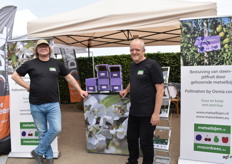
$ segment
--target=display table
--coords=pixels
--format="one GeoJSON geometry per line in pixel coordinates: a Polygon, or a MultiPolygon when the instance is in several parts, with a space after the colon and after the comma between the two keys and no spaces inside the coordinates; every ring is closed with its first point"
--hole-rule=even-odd
{"type": "Polygon", "coordinates": [[[84,104],[84,114],[86,130],[86,135],[87,149],[89,152],[96,153],[121,154],[128,155],[127,141],[126,136],[128,119],[130,104],[129,98],[121,98],[119,93],[89,93],[89,96],[85,99],[84,104]]]}

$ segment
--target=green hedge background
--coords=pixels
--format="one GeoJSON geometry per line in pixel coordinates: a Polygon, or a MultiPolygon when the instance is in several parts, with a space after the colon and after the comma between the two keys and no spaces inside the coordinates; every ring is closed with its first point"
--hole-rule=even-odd
{"type": "MultiPolygon", "coordinates": [[[[170,71],[169,82],[178,83],[180,83],[180,53],[147,53],[144,55],[148,58],[154,59],[159,62],[162,67],[166,67],[168,66],[170,67],[170,71]]],[[[122,65],[123,83],[124,88],[126,87],[129,82],[129,70],[130,64],[132,61],[131,56],[128,54],[124,54],[122,55],[100,56],[94,57],[94,63],[95,65],[99,64],[122,65]]],[[[93,77],[93,73],[92,56],[91,58],[83,57],[79,57],[81,58],[77,58],[77,62],[79,69],[80,79],[81,83],[81,87],[85,90],[85,79],[87,78],[91,78],[93,77]]],[[[70,103],[70,99],[69,94],[67,83],[63,77],[62,76],[59,80],[60,90],[60,100],[62,104],[66,104],[70,103]]],[[[95,74],[96,76],[96,72],[95,70],[95,74]]]]}

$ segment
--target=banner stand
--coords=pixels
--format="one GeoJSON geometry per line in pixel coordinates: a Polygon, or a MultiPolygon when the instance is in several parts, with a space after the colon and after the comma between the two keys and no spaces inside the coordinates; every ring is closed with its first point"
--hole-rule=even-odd
{"type": "Polygon", "coordinates": [[[181,110],[180,151],[180,155],[179,164],[195,163],[205,163],[206,162],[218,164],[232,164],[232,144],[231,140],[232,136],[232,124],[231,120],[232,116],[231,107],[232,103],[231,99],[232,95],[232,62],[231,58],[232,50],[232,42],[231,38],[232,24],[231,26],[232,17],[212,17],[208,18],[198,18],[181,20],[181,110]]]}
{"type": "Polygon", "coordinates": [[[8,75],[7,71],[7,67],[8,63],[6,62],[7,56],[7,41],[12,38],[12,34],[13,26],[15,15],[17,8],[16,6],[6,6],[2,8],[0,8],[0,155],[4,154],[8,154],[10,151],[10,146],[11,148],[10,141],[10,119],[9,96],[9,89],[7,75],[8,75]]]}

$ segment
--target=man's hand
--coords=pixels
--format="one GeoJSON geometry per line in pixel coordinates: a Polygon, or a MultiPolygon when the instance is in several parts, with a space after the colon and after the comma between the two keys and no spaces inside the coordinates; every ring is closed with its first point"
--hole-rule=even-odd
{"type": "Polygon", "coordinates": [[[84,98],[88,97],[88,92],[87,92],[83,90],[82,90],[79,92],[82,98],[84,98]]]}
{"type": "Polygon", "coordinates": [[[119,93],[122,98],[124,98],[128,93],[127,89],[125,89],[119,92],[119,93]]]}
{"type": "Polygon", "coordinates": [[[28,93],[30,90],[30,85],[29,84],[27,88],[26,89],[28,93]]]}
{"type": "Polygon", "coordinates": [[[151,119],[150,124],[151,122],[152,126],[155,126],[159,124],[160,120],[160,115],[156,113],[153,113],[151,119]]]}

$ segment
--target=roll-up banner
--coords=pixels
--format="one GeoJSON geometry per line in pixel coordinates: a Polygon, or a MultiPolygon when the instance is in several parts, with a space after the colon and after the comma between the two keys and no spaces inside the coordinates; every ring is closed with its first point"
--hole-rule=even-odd
{"type": "Polygon", "coordinates": [[[215,163],[232,164],[232,147],[231,136],[232,114],[231,108],[232,106],[232,78],[231,31],[231,17],[213,17],[211,18],[189,19],[181,20],[181,104],[181,116],[180,155],[179,164],[188,164],[192,163],[196,164],[201,163],[215,163]]]}
{"type": "MultiPolygon", "coordinates": [[[[9,41],[8,44],[8,74],[10,93],[10,107],[11,113],[10,111],[11,146],[11,151],[8,157],[31,157],[30,152],[38,145],[39,141],[38,135],[30,110],[29,97],[29,93],[22,87],[14,82],[11,78],[12,73],[24,62],[35,58],[34,50],[37,40],[25,40],[23,41],[9,41]]],[[[58,144],[58,139],[56,138],[52,144],[52,148],[54,153],[54,157],[57,158],[59,157],[58,144]]],[[[30,79],[28,75],[22,78],[30,84],[30,79]]],[[[53,40],[48,40],[51,46],[53,47],[53,40]]],[[[55,57],[52,53],[50,57],[55,57]]]]}
{"type": "MultiPolygon", "coordinates": [[[[78,67],[76,60],[76,53],[74,48],[65,47],[67,48],[60,47],[60,52],[62,56],[65,65],[70,71],[71,75],[75,78],[79,85],[80,85],[80,79],[78,67]]],[[[74,103],[75,102],[81,102],[82,100],[82,98],[77,90],[68,83],[69,90],[70,96],[70,102],[74,103]]]]}
{"type": "Polygon", "coordinates": [[[2,144],[1,139],[3,139],[10,135],[10,120],[9,116],[10,112],[9,103],[9,89],[8,80],[7,67],[8,63],[6,62],[7,46],[7,42],[12,36],[12,32],[13,26],[16,10],[17,8],[14,6],[7,6],[0,9],[0,148],[1,146],[0,154],[3,153],[10,153],[4,151],[10,150],[10,143],[7,147],[9,147],[9,148],[4,147],[2,144]]]}

